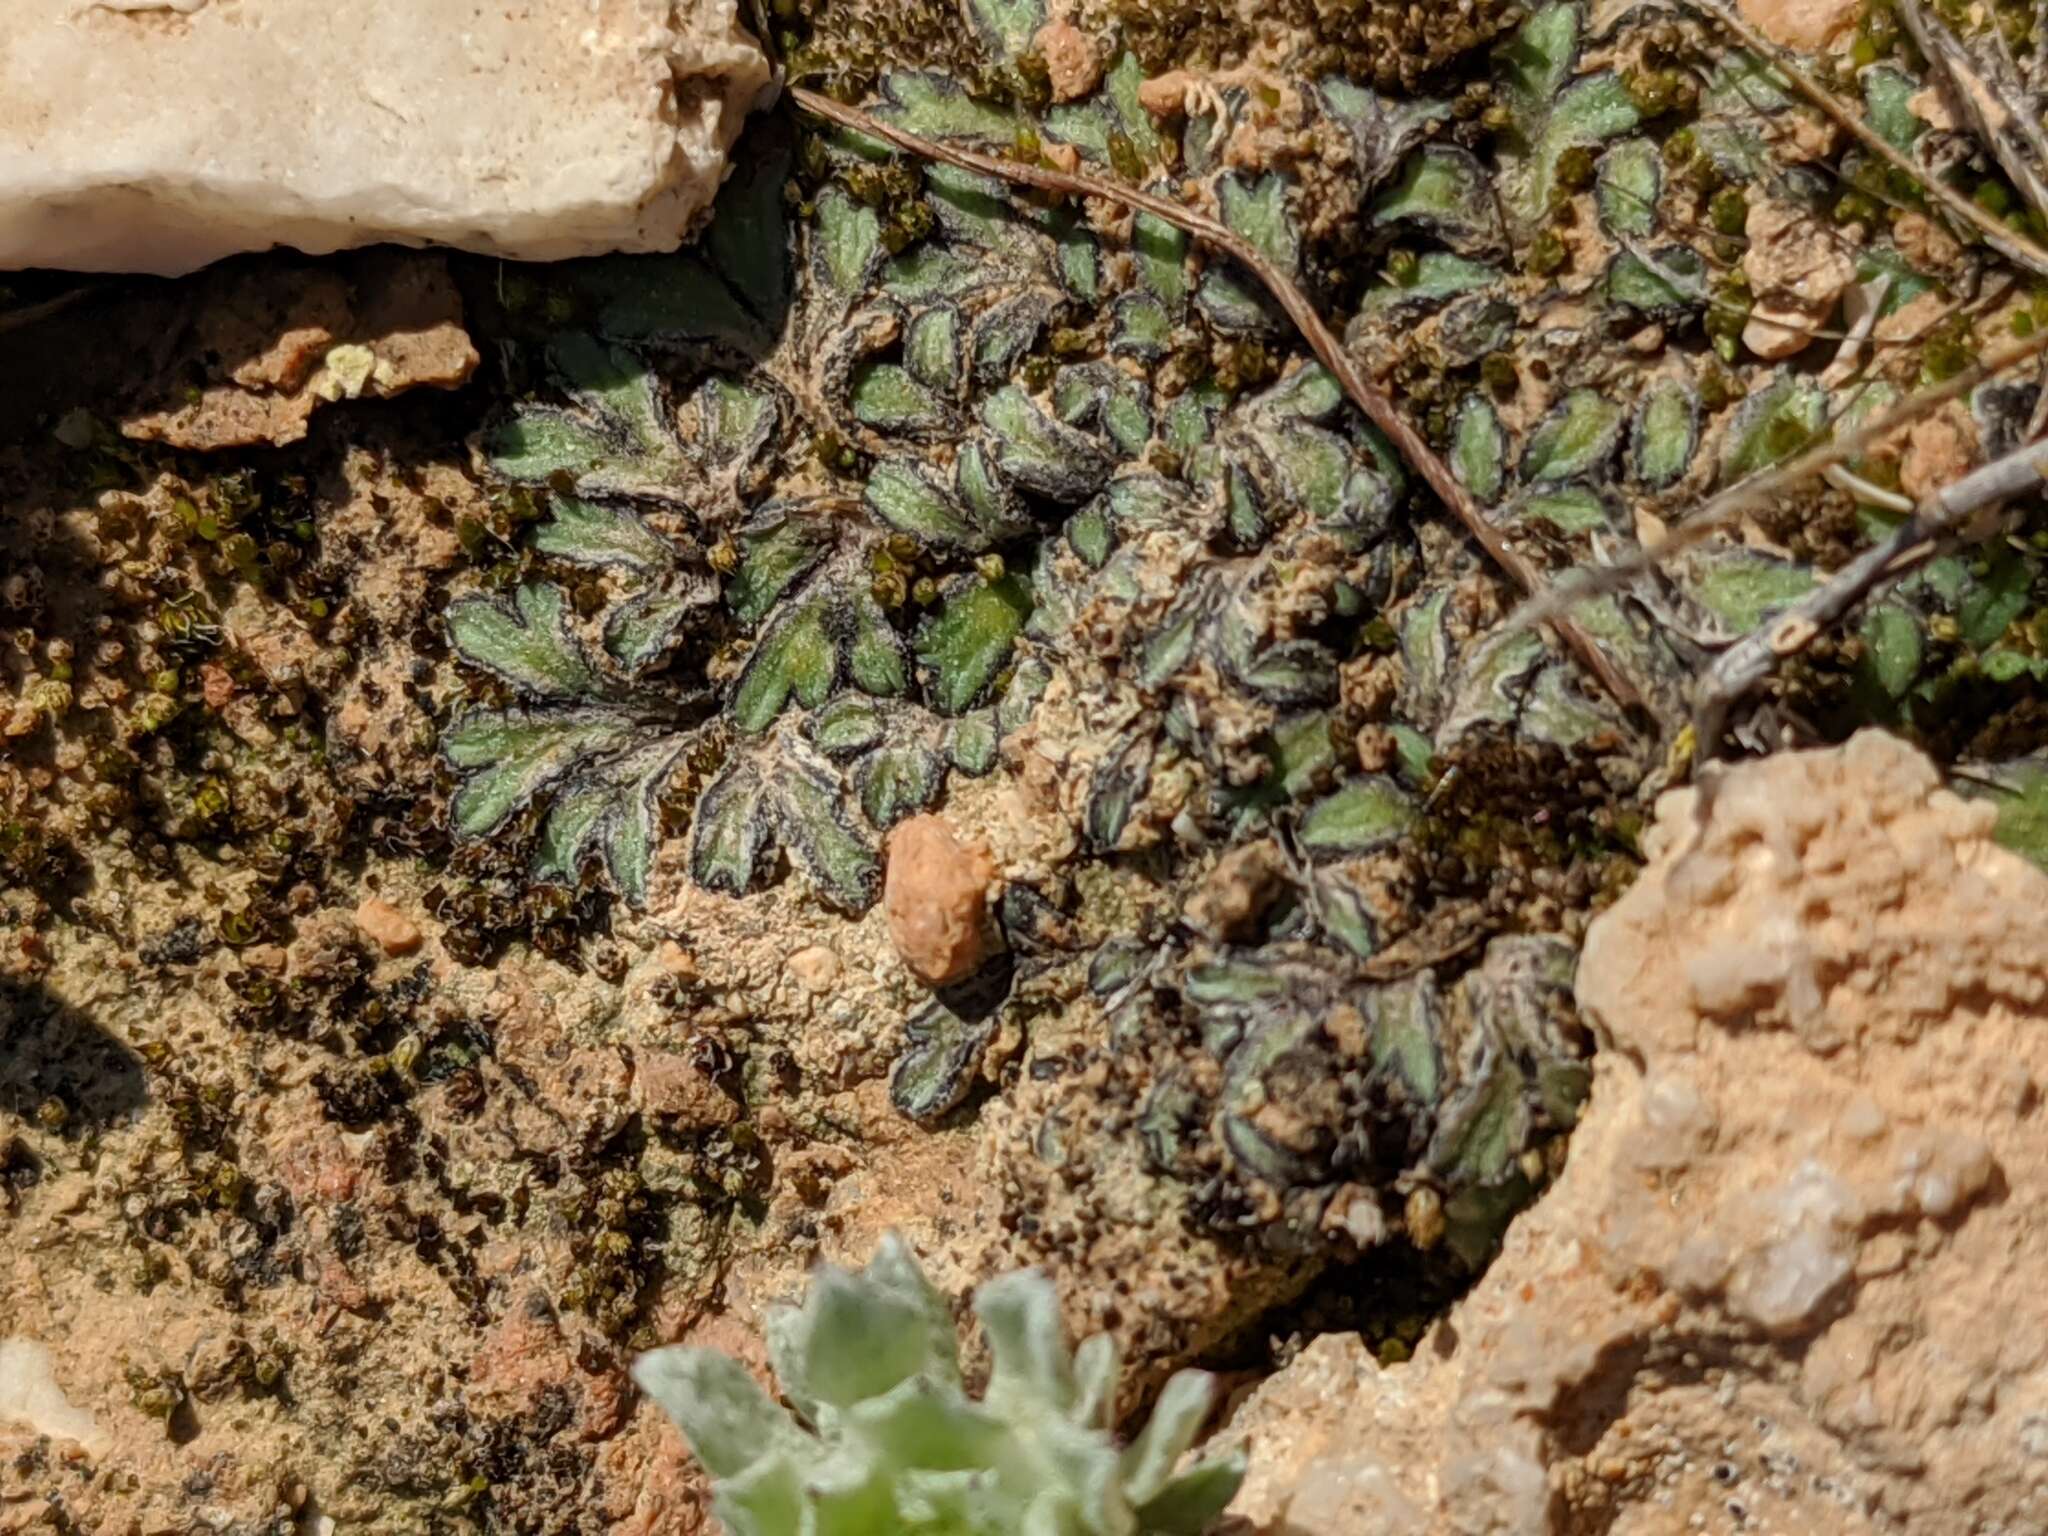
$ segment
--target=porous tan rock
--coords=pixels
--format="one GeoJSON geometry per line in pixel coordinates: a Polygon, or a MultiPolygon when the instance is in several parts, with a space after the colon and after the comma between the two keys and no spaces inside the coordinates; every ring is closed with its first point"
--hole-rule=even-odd
{"type": "Polygon", "coordinates": [[[1758,356],[1769,360],[1791,356],[1805,349],[1855,280],[1855,268],[1834,231],[1823,225],[1810,211],[1781,199],[1762,199],[1748,207],[1745,231],[1749,243],[1743,259],[1743,271],[1756,298],[1742,336],[1744,346],[1758,356]]]}
{"type": "Polygon", "coordinates": [[[124,435],[197,452],[303,440],[315,409],[344,399],[387,398],[421,386],[453,389],[468,381],[480,359],[464,327],[461,301],[442,255],[386,249],[319,265],[229,263],[195,280],[189,332],[155,379],[138,390],[143,400],[120,424],[124,435]]]}
{"type": "Polygon", "coordinates": [[[997,870],[986,846],[979,841],[963,843],[941,816],[926,813],[907,819],[890,832],[883,899],[891,937],[907,969],[927,986],[941,986],[971,974],[991,952],[985,931],[988,890],[997,870]]]}
{"type": "Polygon", "coordinates": [[[1961,242],[1934,217],[1915,211],[1905,211],[1892,220],[1893,241],[1900,253],[1920,270],[1930,272],[1944,272],[1962,257],[1964,247],[1961,242]]]}
{"type": "Polygon", "coordinates": [[[1353,1336],[1320,1339],[1244,1405],[1229,1432],[1254,1450],[1238,1509],[1265,1532],[1910,1531],[1921,1536],[2048,1529],[2048,1150],[2036,1118],[2048,1068],[2048,878],[1992,841],[1993,808],[1953,796],[1915,750],[1873,731],[1840,748],[1743,764],[1664,798],[1638,883],[1591,927],[1578,978],[1579,1001],[1602,1040],[1590,1106],[1559,1182],[1514,1225],[1486,1278],[1403,1364],[1380,1366],[1353,1336]]]}
{"type": "Polygon", "coordinates": [[[1977,446],[1977,429],[1967,405],[1954,401],[1906,430],[1899,465],[1900,490],[1917,500],[1931,494],[1961,478],[1974,465],[1977,446]]]}
{"type": "Polygon", "coordinates": [[[1926,86],[1907,97],[1907,109],[1937,131],[1954,132],[1959,125],[1947,94],[1937,86],[1926,86]]]}
{"type": "Polygon", "coordinates": [[[355,914],[358,928],[388,956],[402,956],[415,952],[422,944],[422,933],[417,923],[402,910],[389,902],[377,897],[368,897],[360,903],[355,914]]]}
{"type": "Polygon", "coordinates": [[[1040,28],[1033,38],[1033,46],[1045,63],[1049,87],[1056,101],[1072,101],[1088,94],[1100,83],[1102,71],[1101,57],[1092,39],[1071,21],[1055,20],[1040,28]]]}
{"type": "Polygon", "coordinates": [[[839,978],[842,968],[837,955],[828,947],[821,945],[810,945],[789,956],[789,971],[805,991],[814,995],[823,995],[830,991],[839,978]]]}
{"type": "Polygon", "coordinates": [[[1221,942],[1242,939],[1282,891],[1287,869],[1285,857],[1275,840],[1264,839],[1244,845],[1223,856],[1188,901],[1184,917],[1195,930],[1221,942]]]}
{"type": "Polygon", "coordinates": [[[769,77],[765,57],[738,24],[736,0],[595,0],[577,4],[476,5],[467,0],[13,0],[0,10],[0,265],[182,274],[231,253],[283,245],[314,253],[383,242],[444,244],[508,257],[549,260],[604,251],[673,249],[715,190],[744,115],[769,77]]]}
{"type": "Polygon", "coordinates": [[[1834,41],[1846,37],[1855,24],[1859,9],[1858,0],[1740,0],[1741,14],[1764,35],[1783,46],[1810,51],[1821,50],[1834,41]]]}
{"type": "Polygon", "coordinates": [[[688,1131],[706,1130],[732,1123],[739,1118],[739,1105],[705,1072],[679,1053],[652,1051],[641,1053],[634,1062],[631,1086],[632,1104],[644,1112],[688,1131]]]}
{"type": "Polygon", "coordinates": [[[588,1442],[606,1439],[621,1427],[632,1407],[632,1395],[621,1372],[588,1340],[565,1326],[546,1296],[536,1289],[513,1295],[503,1314],[486,1333],[468,1364],[464,1400],[471,1411],[493,1418],[514,1418],[544,1411],[552,1394],[559,1397],[575,1439],[588,1442]]]}
{"type": "Polygon", "coordinates": [[[1179,115],[1184,111],[1188,89],[1196,80],[1189,71],[1175,69],[1139,82],[1138,95],[1141,106],[1150,114],[1163,118],[1179,115]]]}

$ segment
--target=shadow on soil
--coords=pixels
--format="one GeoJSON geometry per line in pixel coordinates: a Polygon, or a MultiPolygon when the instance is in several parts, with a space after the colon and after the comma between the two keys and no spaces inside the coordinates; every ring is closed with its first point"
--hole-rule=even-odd
{"type": "Polygon", "coordinates": [[[139,1109],[147,1098],[142,1060],[80,1010],[39,984],[0,980],[0,1130],[7,1118],[38,1119],[53,1127],[76,1131],[105,1129],[139,1109]]]}

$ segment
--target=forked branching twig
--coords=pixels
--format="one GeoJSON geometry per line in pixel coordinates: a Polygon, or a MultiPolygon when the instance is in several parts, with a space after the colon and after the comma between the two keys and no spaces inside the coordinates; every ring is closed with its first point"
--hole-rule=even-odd
{"type": "MultiPolygon", "coordinates": [[[[2048,163],[2048,140],[2028,103],[2009,100],[1953,32],[1936,16],[1929,15],[1917,0],[1902,0],[1896,10],[1914,42],[1939,73],[1950,103],[1970,124],[2037,217],[2048,218],[2048,185],[2043,182],[2041,168],[2048,163]],[[2035,159],[2021,152],[2012,135],[2018,133],[2035,159]]],[[[1990,31],[2003,41],[1996,25],[1990,31]]]]}
{"type": "MultiPolygon", "coordinates": [[[[1972,517],[2048,481],[2048,442],[2031,442],[1929,494],[1891,535],[1841,568],[1807,596],[1731,646],[1701,678],[1694,695],[1694,751],[1701,760],[1715,756],[1731,709],[1782,661],[1798,653],[1877,590],[1911,571],[1945,546],[1965,540],[1972,517]]],[[[1844,438],[1816,445],[1779,468],[1750,478],[1713,498],[1673,532],[1629,561],[1573,577],[1511,618],[1510,623],[1533,622],[1547,603],[1574,603],[1594,594],[1621,590],[1683,550],[1697,544],[1747,510],[1764,505],[1810,476],[1825,475],[1988,379],[2048,349],[2048,332],[2041,332],[1911,399],[1844,438]]]]}
{"type": "Polygon", "coordinates": [[[1835,122],[1872,152],[1920,185],[1949,212],[1975,229],[1992,249],[2037,275],[2048,276],[2048,252],[1986,209],[1925,170],[1866,123],[1859,114],[1814,79],[1789,52],[1765,38],[1739,16],[1725,0],[1687,0],[1731,32],[1749,50],[1765,60],[1835,122]]]}
{"type": "Polygon", "coordinates": [[[1971,518],[2048,481],[2048,444],[2037,441],[1985,465],[1929,495],[1891,535],[1844,566],[1809,595],[1725,651],[1702,679],[1695,700],[1696,741],[1702,754],[1711,753],[1733,705],[1765,679],[1778,663],[1796,654],[1866,598],[1923,563],[1959,535],[1971,518]]]}
{"type": "Polygon", "coordinates": [[[1927,417],[1948,402],[1966,395],[1982,382],[2048,350],[2048,329],[2044,329],[1876,416],[1852,434],[1819,442],[1773,469],[1752,476],[1715,495],[1655,543],[1646,545],[1631,557],[1606,566],[1579,569],[1524,605],[1508,622],[1519,625],[1547,623],[1585,601],[1624,591],[1677,555],[1705,541],[1744,514],[1771,504],[1796,486],[1833,466],[1861,457],[1897,431],[1927,417]]]}
{"type": "MultiPolygon", "coordinates": [[[[1062,196],[1098,198],[1149,214],[1175,226],[1239,263],[1265,286],[1358,409],[1380,429],[1498,567],[1532,597],[1544,591],[1544,576],[1485,515],[1482,507],[1386,395],[1367,382],[1302,289],[1248,241],[1220,221],[1178,203],[1126,185],[934,141],[882,121],[870,113],[802,87],[789,86],[787,94],[806,111],[920,157],[1062,196]]],[[[1624,708],[1642,708],[1640,692],[1564,609],[1554,609],[1543,618],[1624,708]]]]}

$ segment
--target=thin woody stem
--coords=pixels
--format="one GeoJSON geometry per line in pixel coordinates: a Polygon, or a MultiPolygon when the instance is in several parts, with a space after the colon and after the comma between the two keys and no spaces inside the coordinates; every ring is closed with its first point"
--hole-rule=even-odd
{"type": "Polygon", "coordinates": [[[1790,54],[1761,35],[1721,0],[1688,0],[1727,29],[1748,49],[1772,63],[1797,89],[1865,147],[1920,185],[1952,214],[1975,228],[1991,248],[2037,275],[2048,276],[2048,253],[1985,209],[1929,173],[1864,122],[1862,118],[1816,81],[1790,54]]]}
{"type": "MultiPolygon", "coordinates": [[[[1066,196],[1097,197],[1151,214],[1228,255],[1262,282],[1357,408],[1390,439],[1397,451],[1454,514],[1491,560],[1532,597],[1544,590],[1543,574],[1487,519],[1477,501],[1384,394],[1367,382],[1303,291],[1244,238],[1219,221],[1180,204],[1129,186],[999,157],[927,139],[877,119],[872,114],[802,87],[790,86],[787,93],[802,109],[918,156],[1007,181],[1066,196]]],[[[1614,698],[1626,708],[1642,707],[1641,694],[1569,615],[1557,614],[1547,621],[1614,698]]]]}
{"type": "Polygon", "coordinates": [[[1636,555],[1608,566],[1582,570],[1555,584],[1547,593],[1527,601],[1510,622],[1525,625],[1551,622],[1557,614],[1598,596],[1623,590],[1679,553],[1698,544],[1745,513],[1767,505],[1804,480],[1832,466],[1861,456],[1903,427],[1927,417],[1945,403],[1969,394],[1978,384],[2048,350],[2048,328],[1965,369],[1943,383],[1911,397],[1847,435],[1815,444],[1772,470],[1751,476],[1709,499],[1653,545],[1646,545],[1636,555]]]}
{"type": "Polygon", "coordinates": [[[1704,677],[1696,709],[1698,751],[1702,757],[1712,756],[1731,707],[1767,677],[1781,661],[1801,651],[1866,597],[1915,567],[1974,514],[2040,488],[2048,471],[2048,443],[2033,443],[1992,462],[1931,494],[1891,536],[1863,552],[1808,596],[1725,652],[1704,677]]]}

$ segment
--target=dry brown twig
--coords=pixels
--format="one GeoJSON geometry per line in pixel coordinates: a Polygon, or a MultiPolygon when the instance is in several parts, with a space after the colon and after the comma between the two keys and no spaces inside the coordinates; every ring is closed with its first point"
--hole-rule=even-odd
{"type": "MultiPolygon", "coordinates": [[[[2048,164],[2048,142],[2027,103],[2008,100],[1963,43],[1938,17],[1929,15],[1917,0],[1902,0],[1896,9],[1915,45],[1935,67],[1950,104],[1972,127],[2036,215],[2048,219],[2048,185],[2044,185],[2039,166],[2021,153],[2008,136],[2008,130],[2019,133],[2035,156],[2048,164]]],[[[1995,26],[1990,32],[2002,42],[2002,35],[1995,26]]]]}
{"type": "Polygon", "coordinates": [[[1742,514],[1767,505],[1793,487],[1832,466],[1860,456],[1897,430],[1925,418],[1947,402],[1963,396],[1982,382],[2048,350],[2048,329],[2044,329],[1910,398],[1845,437],[1817,443],[1776,468],[1751,477],[1715,495],[1660,540],[1627,559],[1608,566],[1580,570],[1526,603],[1508,622],[1520,625],[1545,623],[1585,601],[1623,591],[1677,555],[1721,531],[1742,514]]]}
{"type": "MultiPolygon", "coordinates": [[[[1894,533],[1841,568],[1801,601],[1744,636],[1718,658],[1694,691],[1694,753],[1702,759],[1714,756],[1732,706],[1765,679],[1777,664],[1800,652],[1859,603],[1924,562],[1942,548],[1970,537],[1964,526],[1971,518],[2048,481],[2048,443],[2031,442],[1930,494],[1894,533]]],[[[1761,505],[1810,476],[1825,473],[1986,380],[2048,350],[2048,331],[2043,331],[1913,398],[1844,439],[1820,444],[1773,471],[1752,477],[1714,498],[1663,540],[1624,563],[1575,576],[1509,618],[1511,624],[1537,622],[1546,603],[1572,604],[1598,594],[1622,590],[1680,551],[1695,545],[1745,511],[1761,505]]]]}
{"type": "MultiPolygon", "coordinates": [[[[2044,389],[2024,446],[1946,485],[1916,504],[1904,503],[1910,515],[1891,535],[1853,559],[1804,598],[1727,649],[1702,678],[1695,696],[1695,740],[1703,754],[1715,751],[1733,705],[1765,680],[1779,663],[1800,652],[1857,606],[1943,550],[1972,538],[1963,528],[1970,519],[2038,486],[2048,477],[2048,445],[2036,441],[2048,392],[2044,389]]],[[[1915,0],[1902,0],[1898,11],[1917,47],[1935,65],[1953,108],[1968,120],[2035,212],[2048,217],[2048,191],[2039,168],[2048,164],[2048,141],[2026,103],[2009,101],[1948,28],[1915,0]],[[2019,133],[2039,163],[2029,160],[2007,136],[2008,127],[2019,133]]],[[[1802,87],[1832,115],[1847,123],[1839,108],[1816,83],[1801,80],[1802,87]]],[[[1852,492],[1862,489],[1837,461],[1821,471],[1836,484],[1849,480],[1852,492]]],[[[1967,216],[1990,236],[1989,215],[1967,202],[1967,216]]],[[[1921,182],[1954,204],[1948,189],[1920,175],[1921,182]]],[[[2029,258],[1994,241],[1996,249],[2025,265],[2029,258]]],[[[2010,349],[2011,362],[2023,361],[2027,347],[2010,349]]],[[[2013,285],[2010,279],[1986,307],[1994,306],[2013,285]]],[[[2001,367],[1996,358],[1983,371],[1987,376],[2001,367]]],[[[1707,10],[1716,10],[1715,0],[1700,0],[1707,10]]],[[[1780,63],[1797,80],[1796,66],[1780,63]]],[[[1870,432],[1887,430],[1881,421],[1870,432]]]]}
{"type": "Polygon", "coordinates": [[[2048,253],[1985,209],[1923,169],[1863,121],[1860,115],[1815,80],[1787,51],[1762,36],[1722,0],[1688,0],[1693,5],[1728,29],[1748,50],[1767,60],[1805,96],[1873,153],[1914,180],[1953,215],[1975,228],[1991,248],[2037,275],[2048,276],[2048,253]]]}
{"type": "Polygon", "coordinates": [[[1871,335],[1876,317],[1874,312],[1848,329],[1816,326],[1764,315],[1715,295],[1699,282],[1661,263],[1645,242],[1625,234],[1617,237],[1618,243],[1671,289],[1711,310],[1745,317],[1772,330],[1804,337],[1807,341],[1832,340],[1843,343],[1853,341],[1874,351],[1900,350],[1918,345],[1935,329],[1958,312],[1994,308],[2009,295],[2017,280],[2009,277],[1993,290],[1973,298],[1956,298],[1911,334],[1873,339],[1871,335]]]}
{"type": "Polygon", "coordinates": [[[1822,631],[1842,619],[1857,604],[1926,561],[1946,543],[1962,537],[1963,525],[1975,516],[2040,485],[2048,478],[2048,443],[2035,442],[1983,466],[1926,497],[1907,520],[1886,539],[1862,553],[1806,597],[1726,650],[1702,679],[1695,701],[1696,740],[1702,752],[1711,753],[1733,705],[1764,680],[1778,663],[1805,649],[1822,631]]]}
{"type": "MultiPolygon", "coordinates": [[[[1301,288],[1276,268],[1249,242],[1221,222],[1167,199],[1114,182],[1003,158],[931,140],[883,122],[867,112],[802,87],[789,86],[786,93],[804,110],[923,158],[1059,195],[1100,198],[1161,218],[1235,260],[1266,287],[1358,409],[1387,436],[1401,456],[1451,510],[1494,563],[1532,597],[1545,591],[1544,575],[1486,518],[1478,503],[1412,425],[1401,416],[1387,396],[1367,382],[1301,288]]],[[[1566,611],[1554,609],[1543,618],[1624,708],[1643,708],[1641,694],[1566,611]]]]}

